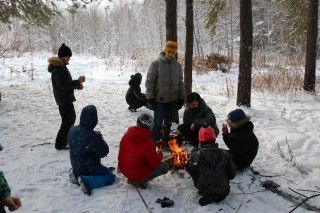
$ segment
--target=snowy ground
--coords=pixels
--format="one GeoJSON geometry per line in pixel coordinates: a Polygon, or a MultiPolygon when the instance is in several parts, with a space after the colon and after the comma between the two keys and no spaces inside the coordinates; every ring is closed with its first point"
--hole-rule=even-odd
{"type": "MultiPolygon", "coordinates": [[[[126,183],[126,179],[121,174],[117,174],[117,179],[114,185],[94,190],[91,198],[81,192],[79,187],[70,183],[67,171],[70,167],[69,152],[54,150],[54,143],[60,120],[58,109],[53,98],[51,83],[46,60],[51,55],[38,53],[38,56],[6,59],[0,59],[0,90],[2,97],[0,104],[0,142],[5,148],[0,154],[1,169],[5,174],[14,195],[21,197],[24,206],[18,212],[44,212],[48,213],[63,212],[69,213],[134,212],[148,212],[136,189],[126,183]],[[34,69],[34,81],[27,72],[21,72],[23,66],[27,69],[31,69],[31,62],[34,69]]],[[[271,180],[281,185],[280,190],[298,197],[298,195],[290,190],[311,190],[320,191],[320,165],[319,161],[320,149],[320,127],[319,97],[302,92],[290,98],[283,95],[265,94],[252,91],[252,108],[241,108],[247,113],[252,115],[252,120],[255,125],[255,132],[260,142],[259,152],[252,166],[261,174],[274,177],[264,177],[255,175],[249,170],[239,173],[235,179],[231,181],[231,192],[223,202],[202,207],[198,203],[199,196],[189,175],[182,179],[176,174],[169,173],[150,182],[147,189],[140,191],[151,212],[288,212],[297,205],[261,187],[261,181],[271,180]],[[168,197],[174,200],[175,204],[172,208],[161,208],[156,199],[168,197]],[[288,144],[292,152],[291,156],[288,150],[288,144]],[[280,151],[284,154],[281,158],[280,151]]],[[[96,129],[102,132],[110,148],[110,154],[101,161],[107,166],[116,166],[120,139],[129,126],[135,125],[136,117],[143,112],[152,112],[144,108],[139,109],[137,113],[128,112],[124,98],[128,85],[129,76],[134,73],[134,68],[108,69],[102,59],[72,57],[69,68],[74,78],[85,74],[87,78],[84,90],[75,92],[76,98],[75,106],[77,115],[76,125],[78,124],[81,110],[85,105],[94,104],[98,108],[99,123],[96,129]]],[[[199,76],[194,75],[193,90],[200,93],[215,114],[220,128],[230,110],[235,109],[237,69],[236,64],[230,73],[213,72],[199,76]],[[226,78],[232,82],[232,92],[227,95],[226,78]]],[[[307,203],[320,209],[320,197],[308,200],[307,203]]],[[[226,148],[220,134],[217,140],[221,148],[226,148]]],[[[142,91],[145,91],[144,84],[146,70],[139,70],[143,75],[142,91]]],[[[310,196],[317,193],[300,191],[298,192],[310,196]]],[[[307,212],[305,208],[300,207],[294,212],[307,212]]],[[[184,110],[180,110],[180,118],[184,110]]]]}

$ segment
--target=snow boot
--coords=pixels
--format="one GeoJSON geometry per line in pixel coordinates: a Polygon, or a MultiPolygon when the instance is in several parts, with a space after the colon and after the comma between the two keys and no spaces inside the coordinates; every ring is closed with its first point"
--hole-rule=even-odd
{"type": "Polygon", "coordinates": [[[80,185],[78,181],[74,175],[73,173],[73,169],[71,168],[68,172],[71,184],[72,183],[73,184],[80,185]]]}
{"type": "Polygon", "coordinates": [[[80,185],[82,191],[89,196],[91,196],[91,190],[85,182],[81,177],[80,175],[78,178],[78,181],[80,185]]]}

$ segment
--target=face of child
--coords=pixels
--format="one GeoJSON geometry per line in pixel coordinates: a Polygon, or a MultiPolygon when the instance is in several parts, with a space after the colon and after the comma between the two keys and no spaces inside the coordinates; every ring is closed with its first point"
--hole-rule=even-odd
{"type": "Polygon", "coordinates": [[[233,127],[233,123],[234,124],[228,117],[226,121],[229,127],[233,127]]]}
{"type": "Polygon", "coordinates": [[[190,103],[188,103],[188,107],[192,109],[194,109],[198,108],[199,104],[198,105],[198,101],[194,101],[190,103]]]}
{"type": "Polygon", "coordinates": [[[61,57],[61,59],[65,64],[69,64],[70,58],[72,57],[68,56],[64,56],[66,57],[61,57]]]}
{"type": "Polygon", "coordinates": [[[169,51],[165,51],[165,57],[169,59],[170,60],[174,58],[175,54],[174,52],[169,51]]]}

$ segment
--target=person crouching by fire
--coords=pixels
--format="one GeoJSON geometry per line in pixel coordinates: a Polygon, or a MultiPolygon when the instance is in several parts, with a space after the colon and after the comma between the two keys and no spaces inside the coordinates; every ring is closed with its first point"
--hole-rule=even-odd
{"type": "Polygon", "coordinates": [[[218,148],[218,144],[215,143],[216,137],[215,131],[211,127],[206,124],[205,123],[201,129],[200,127],[199,134],[199,151],[192,153],[189,160],[187,164],[187,171],[192,178],[195,186],[198,190],[198,193],[202,196],[199,200],[199,204],[202,206],[205,206],[213,202],[219,202],[225,199],[229,193],[230,189],[229,180],[234,178],[237,171],[236,166],[232,159],[232,155],[228,153],[228,151],[218,148]]]}
{"type": "Polygon", "coordinates": [[[137,125],[135,126],[129,127],[127,131],[121,139],[119,152],[118,159],[118,166],[123,175],[128,178],[128,182],[136,187],[144,189],[147,187],[147,182],[154,178],[167,173],[169,168],[168,164],[164,162],[161,162],[163,156],[162,149],[156,150],[156,143],[150,137],[152,133],[153,122],[153,118],[150,114],[146,113],[142,113],[137,119],[137,125]]]}

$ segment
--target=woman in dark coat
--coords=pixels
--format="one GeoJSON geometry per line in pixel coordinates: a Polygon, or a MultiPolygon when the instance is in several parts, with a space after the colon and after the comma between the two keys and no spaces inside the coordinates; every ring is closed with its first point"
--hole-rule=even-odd
{"type": "Polygon", "coordinates": [[[228,115],[227,123],[230,128],[230,133],[228,132],[228,128],[226,124],[222,124],[223,139],[233,157],[233,159],[238,168],[238,170],[242,170],[250,166],[257,154],[259,145],[259,141],[253,131],[254,127],[253,123],[250,120],[251,116],[245,114],[242,109],[238,109],[231,111],[228,115]]]}
{"type": "Polygon", "coordinates": [[[129,88],[126,94],[126,101],[129,106],[128,109],[132,112],[136,112],[136,108],[137,109],[143,106],[146,106],[147,102],[146,95],[142,93],[141,94],[141,90],[140,86],[142,79],[142,75],[139,73],[134,74],[136,75],[131,75],[131,78],[129,82],[130,87],[129,88]]]}

